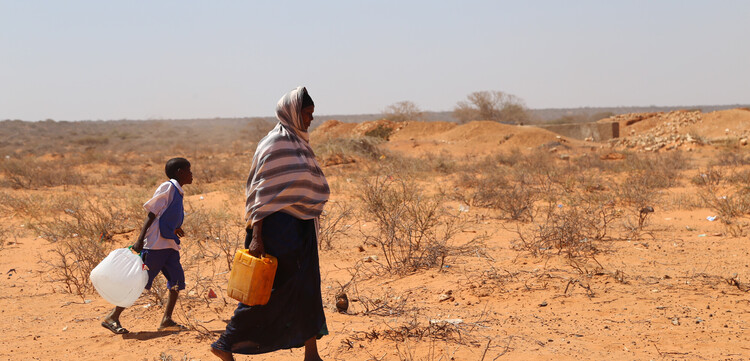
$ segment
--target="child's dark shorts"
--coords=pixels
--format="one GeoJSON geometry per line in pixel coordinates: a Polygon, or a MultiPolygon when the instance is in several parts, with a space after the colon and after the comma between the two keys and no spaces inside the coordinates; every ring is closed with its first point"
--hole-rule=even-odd
{"type": "Polygon", "coordinates": [[[143,249],[141,253],[142,260],[148,268],[148,281],[144,289],[150,290],[154,279],[161,271],[167,280],[167,285],[170,290],[177,285],[177,290],[181,290],[185,289],[185,278],[183,269],[180,262],[180,255],[179,251],[172,249],[165,249],[153,250],[143,249]]]}

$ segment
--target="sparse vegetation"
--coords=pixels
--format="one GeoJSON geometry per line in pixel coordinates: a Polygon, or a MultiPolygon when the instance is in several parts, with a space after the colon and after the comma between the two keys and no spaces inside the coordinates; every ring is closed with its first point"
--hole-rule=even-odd
{"type": "Polygon", "coordinates": [[[382,252],[385,259],[385,267],[389,270],[397,272],[410,272],[415,270],[442,266],[450,252],[449,241],[460,231],[461,221],[458,217],[447,212],[442,205],[442,200],[439,195],[431,196],[422,192],[414,181],[406,178],[398,178],[391,175],[378,174],[374,177],[363,180],[359,192],[359,197],[363,203],[362,218],[374,220],[376,229],[374,234],[364,233],[366,242],[377,246],[382,252]]]}
{"type": "Polygon", "coordinates": [[[383,115],[385,119],[396,122],[415,121],[420,121],[424,119],[424,112],[414,103],[410,101],[401,101],[388,106],[383,112],[383,115]]]}
{"type": "Polygon", "coordinates": [[[327,165],[345,164],[355,162],[356,158],[365,159],[376,159],[384,154],[377,146],[383,142],[383,138],[371,137],[347,137],[345,138],[328,138],[322,142],[314,144],[314,150],[320,162],[327,165]]]}
{"type": "Polygon", "coordinates": [[[459,101],[454,109],[453,114],[460,122],[464,123],[476,120],[490,120],[513,124],[524,124],[530,119],[527,108],[522,100],[514,95],[498,91],[478,91],[468,95],[466,101],[459,101]]]}

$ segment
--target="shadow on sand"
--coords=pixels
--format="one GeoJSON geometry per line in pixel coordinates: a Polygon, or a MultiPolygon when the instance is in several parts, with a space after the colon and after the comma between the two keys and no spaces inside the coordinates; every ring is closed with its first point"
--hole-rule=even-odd
{"type": "MultiPolygon", "coordinates": [[[[131,339],[138,340],[142,341],[155,339],[179,333],[188,332],[190,331],[140,331],[138,332],[132,332],[122,335],[123,339],[131,339]]],[[[209,331],[210,333],[216,335],[217,337],[225,330],[212,330],[214,331],[209,331]]]]}

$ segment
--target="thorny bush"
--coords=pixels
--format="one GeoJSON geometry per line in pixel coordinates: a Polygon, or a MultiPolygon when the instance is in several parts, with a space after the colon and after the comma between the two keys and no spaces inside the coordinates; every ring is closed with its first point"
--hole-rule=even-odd
{"type": "Polygon", "coordinates": [[[518,238],[514,240],[513,246],[515,250],[527,252],[534,256],[562,256],[580,272],[586,273],[585,264],[590,260],[596,261],[594,257],[597,253],[601,252],[605,242],[612,239],[610,234],[614,222],[620,215],[614,200],[605,194],[583,194],[570,197],[567,201],[551,206],[543,219],[537,219],[530,230],[522,230],[519,226],[516,230],[518,238]]]}
{"type": "Polygon", "coordinates": [[[376,229],[373,233],[365,233],[366,241],[381,248],[385,259],[387,269],[398,272],[408,272],[419,269],[442,266],[449,253],[448,242],[460,231],[462,223],[459,217],[451,214],[442,206],[442,196],[431,196],[424,194],[413,180],[379,174],[362,181],[358,195],[363,202],[363,218],[374,220],[376,229]]]}

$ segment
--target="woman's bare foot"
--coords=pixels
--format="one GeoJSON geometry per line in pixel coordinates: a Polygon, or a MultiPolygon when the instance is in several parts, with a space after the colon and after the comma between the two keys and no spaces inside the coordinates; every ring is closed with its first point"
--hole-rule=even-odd
{"type": "Polygon", "coordinates": [[[211,352],[218,357],[223,361],[235,361],[235,360],[232,354],[228,352],[211,347],[211,352]]]}

